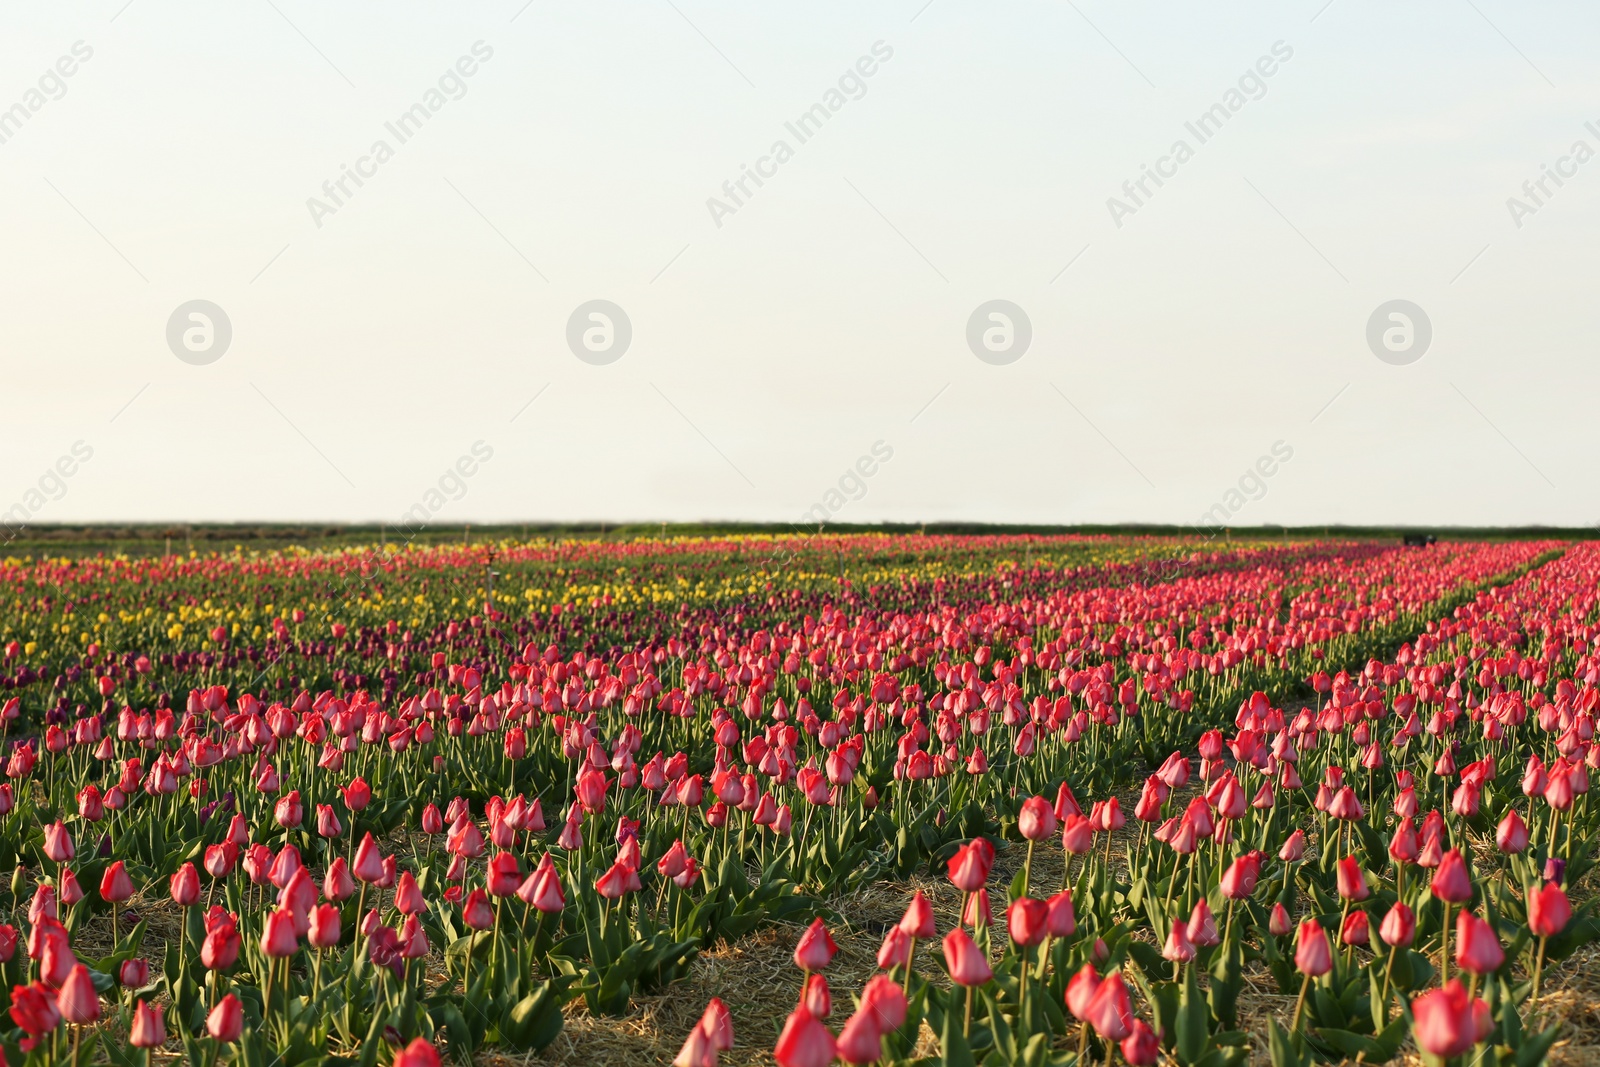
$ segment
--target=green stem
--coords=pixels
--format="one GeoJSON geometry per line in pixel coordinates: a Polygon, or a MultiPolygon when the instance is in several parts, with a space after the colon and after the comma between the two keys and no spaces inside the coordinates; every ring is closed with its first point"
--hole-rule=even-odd
{"type": "Polygon", "coordinates": [[[1311,976],[1308,972],[1303,979],[1302,986],[1297,1001],[1290,1033],[1298,1032],[1311,976]]]}
{"type": "Polygon", "coordinates": [[[1536,1006],[1539,995],[1543,961],[1545,956],[1548,937],[1541,936],[1534,969],[1530,999],[1530,1010],[1536,1006]]]}

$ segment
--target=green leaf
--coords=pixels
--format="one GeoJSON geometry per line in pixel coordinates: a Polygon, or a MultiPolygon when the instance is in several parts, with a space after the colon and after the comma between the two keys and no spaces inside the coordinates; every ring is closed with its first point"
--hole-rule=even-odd
{"type": "MultiPolygon", "coordinates": [[[[994,1040],[994,1047],[1008,1062],[1015,1063],[1019,1060],[1018,1050],[1015,1037],[1006,1019],[999,1009],[997,999],[992,989],[986,988],[982,995],[987,1011],[987,1023],[994,1040]]],[[[951,1010],[950,1015],[956,1014],[951,1010]]]]}
{"type": "Polygon", "coordinates": [[[1338,1028],[1344,1028],[1348,1018],[1338,999],[1319,984],[1314,984],[1309,1001],[1315,1010],[1315,1016],[1318,1027],[1331,1026],[1338,1028]]]}
{"type": "Polygon", "coordinates": [[[1395,1019],[1376,1036],[1375,1040],[1382,1054],[1381,1058],[1372,1058],[1372,1062],[1380,1063],[1394,1056],[1410,1034],[1411,1021],[1402,1015],[1395,1019]]]}
{"type": "Polygon", "coordinates": [[[1175,1050],[1180,1064],[1194,1065],[1204,1054],[1209,1034],[1207,1005],[1199,988],[1194,965],[1185,967],[1186,975],[1177,1011],[1175,1050]]]}
{"type": "Polygon", "coordinates": [[[1558,1023],[1535,1035],[1526,1039],[1523,1045],[1516,1052],[1516,1067],[1535,1067],[1543,1062],[1560,1031],[1560,1024],[1558,1023]]]}
{"type": "Polygon", "coordinates": [[[943,1067],[977,1067],[970,1048],[962,1031],[963,1015],[953,1002],[946,1006],[940,1043],[941,1055],[939,1062],[943,1067]]]}
{"type": "Polygon", "coordinates": [[[1301,1049],[1295,1036],[1283,1030],[1274,1018],[1268,1018],[1268,1044],[1270,1060],[1273,1067],[1306,1067],[1310,1062],[1310,1056],[1301,1049]]]}
{"type": "Polygon", "coordinates": [[[1237,1022],[1236,1004],[1238,995],[1243,985],[1242,966],[1234,954],[1238,947],[1237,942],[1231,941],[1219,947],[1210,971],[1211,979],[1208,996],[1211,1013],[1221,1024],[1232,1026],[1237,1022]]]}
{"type": "Polygon", "coordinates": [[[1361,1056],[1373,1062],[1380,1062],[1384,1059],[1382,1047],[1371,1038],[1341,1029],[1322,1027],[1317,1030],[1316,1035],[1319,1040],[1331,1046],[1350,1058],[1361,1056]]]}

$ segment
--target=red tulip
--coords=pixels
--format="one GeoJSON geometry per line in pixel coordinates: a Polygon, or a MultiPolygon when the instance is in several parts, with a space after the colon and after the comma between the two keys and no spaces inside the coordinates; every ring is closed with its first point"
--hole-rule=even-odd
{"type": "Polygon", "coordinates": [[[697,1021],[690,1031],[679,1053],[672,1061],[673,1067],[716,1067],[716,1051],[702,1024],[697,1021]]]}
{"type": "Polygon", "coordinates": [[[1461,904],[1470,900],[1472,893],[1471,881],[1466,864],[1459,849],[1451,848],[1443,857],[1432,877],[1431,891],[1435,897],[1448,904],[1461,904]]]}
{"type": "Polygon", "coordinates": [[[1047,839],[1056,832],[1057,821],[1053,807],[1043,797],[1033,796],[1024,801],[1018,816],[1018,832],[1025,840],[1036,841],[1047,839]]]}
{"type": "Polygon", "coordinates": [[[1410,818],[1405,816],[1397,827],[1388,847],[1389,855],[1398,863],[1414,863],[1420,855],[1418,836],[1410,818]]]}
{"type": "MultiPolygon", "coordinates": [[[[400,912],[408,916],[426,911],[426,902],[410,871],[405,871],[398,877],[394,899],[394,907],[400,912]]],[[[495,876],[491,870],[491,879],[495,876]]]]}
{"type": "Polygon", "coordinates": [[[1253,892],[1258,880],[1262,855],[1253,851],[1235,859],[1222,877],[1220,887],[1224,896],[1230,899],[1239,900],[1248,898],[1253,892]]]}
{"type": "Polygon", "coordinates": [[[1419,1048],[1436,1056],[1447,1058],[1460,1055],[1470,1050],[1493,1026],[1487,1006],[1483,1001],[1470,997],[1459,979],[1451,979],[1441,988],[1415,998],[1411,1003],[1414,1019],[1413,1036],[1419,1048]]]}
{"type": "Polygon", "coordinates": [[[583,771],[576,777],[575,794],[579,803],[587,814],[599,814],[604,810],[609,784],[604,774],[591,768],[583,771]]]}
{"type": "Polygon", "coordinates": [[[1160,1044],[1157,1035],[1143,1020],[1136,1018],[1132,1021],[1130,1033],[1120,1042],[1120,1048],[1125,1059],[1131,1067],[1150,1067],[1157,1063],[1160,1050],[1160,1044]]]}
{"type": "Polygon", "coordinates": [[[1187,963],[1196,957],[1196,948],[1188,936],[1187,925],[1180,919],[1174,919],[1171,931],[1162,952],[1164,958],[1172,962],[1187,963]]]}
{"type": "Polygon", "coordinates": [[[1112,797],[1103,802],[1096,803],[1093,810],[1099,813],[1098,819],[1091,819],[1098,831],[1110,833],[1116,831],[1126,825],[1126,818],[1121,810],[1119,797],[1112,797]]]}
{"type": "Polygon", "coordinates": [[[11,994],[12,1001],[9,1013],[13,1021],[29,1035],[36,1038],[55,1029],[62,1022],[55,992],[41,982],[35,982],[29,985],[13,987],[11,994]]]}
{"type": "Polygon", "coordinates": [[[1497,827],[1496,838],[1497,847],[1502,853],[1511,854],[1520,853],[1525,850],[1529,842],[1529,834],[1525,824],[1515,809],[1510,809],[1497,827]]]}
{"type": "Polygon", "coordinates": [[[927,940],[936,936],[936,924],[931,906],[920,890],[916,890],[899,924],[899,928],[912,938],[927,940]]]}
{"type": "Polygon", "coordinates": [[[701,1017],[700,1024],[715,1051],[726,1051],[734,1047],[734,1034],[730,1012],[724,1002],[718,997],[711,997],[701,1017]]]}
{"type": "Polygon", "coordinates": [[[993,915],[988,891],[986,887],[968,896],[961,920],[962,925],[974,928],[993,926],[993,915]]]}
{"type": "Polygon", "coordinates": [[[1291,932],[1294,928],[1292,920],[1280,902],[1275,902],[1269,914],[1269,932],[1275,936],[1284,936],[1291,932]]]}
{"type": "Polygon", "coordinates": [[[338,837],[342,835],[343,829],[331,805],[318,804],[316,808],[316,828],[319,835],[326,838],[338,837]]]}
{"type": "Polygon", "coordinates": [[[1528,923],[1530,931],[1536,936],[1549,937],[1557,935],[1566,927],[1572,916],[1572,908],[1566,895],[1557,882],[1550,882],[1530,892],[1527,903],[1528,923]]]}
{"type": "Polygon", "coordinates": [[[797,1009],[787,1019],[774,1050],[774,1057],[780,1067],[826,1067],[835,1058],[836,1048],[835,1040],[825,1025],[801,1009],[797,1009]]]}
{"type": "Polygon", "coordinates": [[[1416,923],[1415,916],[1411,908],[1402,902],[1397,901],[1386,915],[1380,927],[1380,936],[1387,945],[1398,947],[1409,947],[1412,943],[1415,935],[1416,923]]]}
{"type": "Polygon", "coordinates": [[[1087,963],[1069,980],[1065,994],[1065,1001],[1072,1014],[1081,1021],[1088,1022],[1088,1009],[1100,985],[1101,980],[1093,965],[1087,963]]]}
{"type": "Polygon", "coordinates": [[[1162,817],[1162,809],[1166,788],[1157,777],[1151,776],[1145,783],[1135,807],[1134,813],[1136,818],[1145,822],[1159,822],[1162,817]]]}
{"type": "Polygon", "coordinates": [[[101,792],[97,787],[91,784],[80,790],[77,796],[79,816],[93,823],[99,821],[104,815],[104,804],[101,792]]]}
{"type": "Polygon", "coordinates": [[[1367,945],[1370,939],[1368,914],[1364,911],[1357,909],[1348,914],[1341,930],[1341,942],[1346,945],[1367,945]]]}
{"type": "Polygon", "coordinates": [[[1045,902],[1031,897],[1020,897],[1011,904],[1007,910],[1008,933],[1014,944],[1030,947],[1043,941],[1049,932],[1047,926],[1049,908],[1045,902]]]}
{"type": "Polygon", "coordinates": [[[1215,919],[1206,898],[1202,895],[1196,903],[1187,926],[1187,937],[1197,945],[1208,947],[1221,943],[1215,919]]]}
{"type": "Polygon", "coordinates": [[[990,869],[981,850],[975,847],[974,841],[960,847],[948,862],[948,877],[955,887],[967,893],[974,892],[983,886],[987,880],[990,869]]]}
{"type": "Polygon", "coordinates": [[[88,967],[81,963],[73,967],[57,993],[57,1007],[64,1022],[76,1025],[85,1025],[97,1021],[101,1013],[99,1001],[88,967]]]}
{"type": "MultiPolygon", "coordinates": [[[[349,785],[341,787],[340,791],[347,809],[354,813],[364,810],[370,803],[372,795],[370,787],[359,775],[349,785]]],[[[435,814],[438,810],[434,808],[435,814]]]]}
{"type": "Polygon", "coordinates": [[[1327,814],[1332,818],[1351,821],[1362,819],[1364,811],[1354,791],[1350,786],[1346,785],[1337,792],[1328,807],[1327,814]]]}
{"type": "Polygon", "coordinates": [[[480,931],[491,929],[494,920],[493,911],[486,893],[481,888],[470,891],[464,903],[462,911],[464,923],[471,929],[480,931]]]}
{"type": "MultiPolygon", "coordinates": [[[[236,927],[229,922],[220,924],[208,932],[201,946],[201,961],[208,970],[227,970],[237,961],[241,947],[241,939],[236,927]]],[[[292,920],[288,932],[293,933],[292,920]]]]}
{"type": "Polygon", "coordinates": [[[887,971],[907,964],[911,958],[912,940],[900,926],[889,927],[880,948],[877,957],[877,965],[879,969],[887,971]]]}
{"type": "Polygon", "coordinates": [[[278,799],[275,805],[274,814],[275,821],[281,826],[288,828],[298,827],[303,819],[303,806],[298,789],[291,792],[278,799]]]}
{"type": "Polygon", "coordinates": [[[59,864],[74,859],[75,851],[70,833],[61,821],[58,820],[44,828],[44,852],[47,858],[59,864]]]}
{"type": "Polygon", "coordinates": [[[235,994],[227,993],[210,1012],[207,1018],[207,1030],[212,1038],[223,1044],[228,1044],[237,1041],[242,1031],[243,1019],[241,1002],[235,994]]]}
{"type": "Polygon", "coordinates": [[[816,1019],[827,1019],[831,1013],[831,993],[825,976],[820,973],[810,973],[803,987],[799,1005],[816,1019]]]}
{"type": "Polygon", "coordinates": [[[314,948],[322,949],[334,947],[339,943],[341,935],[341,919],[338,907],[330,903],[324,903],[311,911],[309,919],[308,942],[314,948]]]}
{"type": "Polygon", "coordinates": [[[118,970],[118,981],[121,986],[130,989],[139,989],[149,984],[149,962],[142,958],[132,958],[123,962],[118,970]]]}
{"type": "Polygon", "coordinates": [[[261,951],[270,958],[281,958],[294,955],[298,947],[298,942],[293,915],[289,909],[281,907],[267,915],[260,943],[261,951]]]}
{"type": "Polygon", "coordinates": [[[1309,919],[1301,922],[1298,932],[1298,940],[1295,959],[1297,969],[1312,977],[1319,977],[1332,969],[1331,949],[1325,932],[1317,920],[1309,919]]]}
{"type": "Polygon", "coordinates": [[[535,873],[536,880],[530,891],[531,898],[527,902],[542,913],[558,913],[565,909],[565,902],[560,880],[553,867],[535,873]]]}
{"type": "Polygon", "coordinates": [[[796,967],[808,972],[824,970],[830,963],[838,949],[820,917],[817,917],[801,936],[792,955],[796,967]]]}
{"type": "Polygon", "coordinates": [[[384,857],[370,833],[366,833],[357,848],[352,873],[359,880],[372,884],[379,882],[384,878],[383,861],[384,857]]]}
{"type": "Polygon", "coordinates": [[[110,903],[120,903],[132,897],[134,888],[122,860],[117,860],[108,866],[103,875],[100,886],[100,894],[104,900],[110,903]]]}
{"type": "Polygon", "coordinates": [[[395,1056],[392,1067],[441,1067],[441,1058],[433,1045],[421,1037],[415,1039],[395,1056]]]}
{"type": "Polygon", "coordinates": [[[291,844],[284,846],[273,860],[268,870],[268,880],[276,887],[281,889],[287,885],[299,869],[303,866],[297,848],[291,844]]]}
{"type": "Polygon", "coordinates": [[[430,944],[417,915],[412,915],[407,917],[399,937],[401,958],[407,960],[424,958],[430,953],[430,944]]]}
{"type": "Polygon", "coordinates": [[[1065,851],[1071,855],[1080,855],[1088,852],[1093,846],[1093,826],[1089,819],[1079,814],[1067,815],[1062,825],[1062,838],[1065,851]]]}
{"type": "Polygon", "coordinates": [[[1348,902],[1359,902],[1367,899],[1371,895],[1364,874],[1358,862],[1352,857],[1345,857],[1336,863],[1336,885],[1339,896],[1348,902]]]}
{"type": "Polygon", "coordinates": [[[885,975],[878,975],[868,982],[862,991],[858,1013],[869,1015],[880,1033],[890,1033],[900,1028],[906,1022],[907,1002],[901,985],[885,975]]]}
{"type": "Polygon", "coordinates": [[[1119,1041],[1131,1034],[1132,1012],[1130,1000],[1120,972],[1114,972],[1101,981],[1087,1008],[1087,1020],[1102,1038],[1113,1041],[1119,1041]]]}
{"type": "Polygon", "coordinates": [[[1549,772],[1549,780],[1542,795],[1549,806],[1558,811],[1565,811],[1570,809],[1573,803],[1575,791],[1571,775],[1564,770],[1559,759],[1549,772]]]}
{"type": "Polygon", "coordinates": [[[146,1002],[141,1000],[136,1003],[133,1020],[130,1029],[129,1044],[138,1048],[156,1048],[166,1043],[167,1035],[164,1020],[164,1013],[159,1009],[153,1008],[146,1002]]]}
{"type": "Polygon", "coordinates": [[[220,844],[207,846],[203,859],[203,864],[209,875],[214,879],[219,879],[229,874],[237,861],[239,854],[238,846],[231,841],[225,841],[220,844]]]}
{"type": "Polygon", "coordinates": [[[1224,819],[1237,820],[1243,817],[1248,808],[1248,803],[1243,792],[1236,779],[1230,777],[1226,781],[1217,798],[1217,812],[1224,819]]]}
{"type": "Polygon", "coordinates": [[[168,881],[172,900],[182,907],[188,907],[198,903],[200,896],[200,887],[197,873],[192,863],[186,862],[179,869],[168,881]]]}
{"type": "Polygon", "coordinates": [[[1498,969],[1504,961],[1504,951],[1493,928],[1487,921],[1478,918],[1463,908],[1457,915],[1456,962],[1461,969],[1479,975],[1489,974],[1498,969]]]}
{"type": "Polygon", "coordinates": [[[1046,923],[1049,934],[1054,937],[1066,937],[1076,932],[1075,916],[1072,899],[1069,892],[1061,891],[1048,898],[1046,923]]]}
{"type": "Polygon", "coordinates": [[[836,1045],[836,1053],[839,1059],[851,1064],[868,1064],[882,1057],[882,1044],[881,1031],[873,1018],[865,1011],[859,1009],[850,1018],[841,1030],[836,1045]]]}
{"type": "Polygon", "coordinates": [[[515,893],[522,880],[519,864],[515,855],[503,851],[497,853],[489,862],[487,876],[487,889],[490,894],[497,897],[511,896],[515,893]]]}
{"type": "Polygon", "coordinates": [[[658,873],[665,878],[671,878],[681,873],[685,866],[688,856],[682,841],[675,839],[672,845],[657,862],[658,873]]]}
{"type": "Polygon", "coordinates": [[[330,901],[341,902],[350,898],[355,892],[354,882],[349,873],[344,857],[335,857],[329,866],[324,878],[322,893],[330,901]]]}
{"type": "Polygon", "coordinates": [[[947,934],[943,941],[943,951],[952,982],[964,987],[978,986],[990,981],[994,975],[984,954],[962,927],[956,927],[947,934]]]}
{"type": "Polygon", "coordinates": [[[1064,824],[1069,817],[1075,815],[1082,815],[1081,808],[1067,783],[1063,781],[1058,788],[1058,792],[1054,808],[1054,812],[1059,822],[1064,824]]]}

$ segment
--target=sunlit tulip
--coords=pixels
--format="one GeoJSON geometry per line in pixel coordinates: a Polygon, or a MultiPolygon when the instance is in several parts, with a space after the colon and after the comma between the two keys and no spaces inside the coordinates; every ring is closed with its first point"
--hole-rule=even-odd
{"type": "Polygon", "coordinates": [[[946,964],[953,982],[964,987],[978,986],[988,982],[993,976],[989,963],[982,952],[962,927],[955,927],[943,938],[943,948],[946,964]]]}
{"type": "Polygon", "coordinates": [[[802,970],[808,972],[823,970],[829,965],[837,951],[837,947],[820,917],[814,920],[797,942],[793,955],[794,964],[802,970]]]}
{"type": "Polygon", "coordinates": [[[1455,954],[1456,963],[1461,969],[1481,976],[1497,970],[1504,961],[1504,951],[1493,928],[1487,921],[1479,919],[1464,908],[1457,915],[1455,954]]]}
{"type": "Polygon", "coordinates": [[[1314,978],[1327,973],[1332,967],[1330,946],[1325,932],[1317,920],[1309,919],[1300,923],[1298,932],[1295,965],[1302,973],[1314,978]]]}
{"type": "Polygon", "coordinates": [[[1403,902],[1396,902],[1389,910],[1380,926],[1379,934],[1385,944],[1397,947],[1410,947],[1415,936],[1416,920],[1412,909],[1403,902]]]}
{"type": "Polygon", "coordinates": [[[1435,1056],[1452,1057],[1465,1053],[1493,1028],[1486,1003],[1471,997],[1459,979],[1452,979],[1439,988],[1415,998],[1411,1005],[1414,1018],[1413,1036],[1419,1048],[1435,1056]]]}

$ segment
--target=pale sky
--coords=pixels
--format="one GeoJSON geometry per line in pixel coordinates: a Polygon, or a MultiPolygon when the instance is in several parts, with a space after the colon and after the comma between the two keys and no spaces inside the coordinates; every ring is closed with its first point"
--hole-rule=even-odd
{"type": "Polygon", "coordinates": [[[1600,519],[1591,459],[1600,173],[1600,9],[1571,2],[1043,3],[528,3],[10,2],[0,14],[0,291],[4,397],[0,506],[39,522],[122,520],[395,520],[421,502],[432,521],[798,519],[818,504],[836,521],[1193,522],[1220,503],[1236,523],[1590,524],[1600,519]],[[232,338],[218,356],[219,322],[187,317],[191,300],[222,309],[232,338]],[[617,317],[568,321],[595,299],[627,315],[627,349],[617,317]],[[1028,323],[987,318],[991,300],[1022,310],[1028,323]]]}

